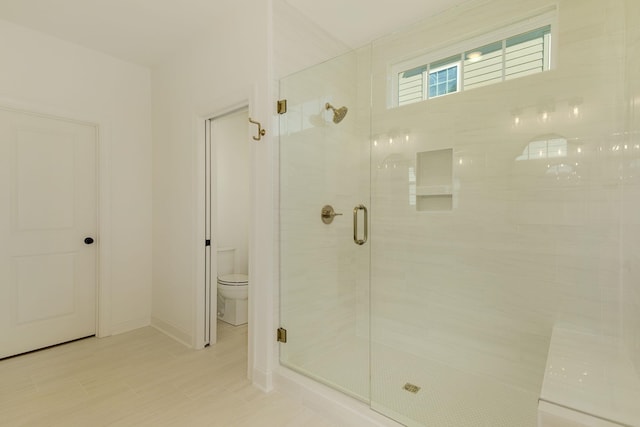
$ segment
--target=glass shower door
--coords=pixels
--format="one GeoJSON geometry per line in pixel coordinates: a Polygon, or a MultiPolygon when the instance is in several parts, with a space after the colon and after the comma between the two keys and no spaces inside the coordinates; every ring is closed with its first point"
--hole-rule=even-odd
{"type": "Polygon", "coordinates": [[[368,309],[369,267],[369,243],[364,241],[366,222],[365,209],[369,204],[369,160],[368,133],[363,137],[357,122],[358,114],[357,53],[353,52],[280,80],[280,98],[287,100],[287,112],[280,116],[280,307],[281,326],[287,330],[287,342],[280,345],[280,361],[284,365],[368,403],[369,392],[369,313],[368,309]]]}

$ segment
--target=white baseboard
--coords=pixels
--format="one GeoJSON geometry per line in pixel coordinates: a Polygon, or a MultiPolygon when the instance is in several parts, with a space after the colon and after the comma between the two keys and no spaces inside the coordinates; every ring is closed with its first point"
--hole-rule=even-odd
{"type": "Polygon", "coordinates": [[[151,317],[151,326],[157,329],[163,333],[167,335],[180,342],[189,348],[193,348],[193,342],[191,334],[182,330],[181,329],[155,317],[151,317]]]}
{"type": "Polygon", "coordinates": [[[137,329],[151,325],[150,324],[150,320],[147,316],[143,318],[140,318],[118,323],[112,324],[110,330],[110,335],[116,335],[128,332],[137,329]]]}
{"type": "Polygon", "coordinates": [[[273,390],[274,387],[273,382],[273,377],[272,373],[266,373],[257,369],[253,369],[252,374],[252,384],[263,392],[267,393],[273,390]]]}
{"type": "Polygon", "coordinates": [[[602,419],[594,416],[540,400],[538,407],[538,427],[624,427],[625,425],[602,419]]]}

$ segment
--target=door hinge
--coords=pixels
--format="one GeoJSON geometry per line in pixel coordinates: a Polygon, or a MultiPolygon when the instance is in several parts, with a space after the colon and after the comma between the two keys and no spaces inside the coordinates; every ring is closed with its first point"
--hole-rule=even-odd
{"type": "Polygon", "coordinates": [[[211,241],[210,239],[206,239],[205,242],[205,246],[207,247],[211,246],[211,241]]]}
{"type": "Polygon", "coordinates": [[[287,330],[283,328],[278,328],[277,331],[277,341],[282,343],[286,343],[287,341],[287,330]]]}
{"type": "Polygon", "coordinates": [[[287,111],[287,99],[277,100],[277,113],[280,114],[285,114],[287,111]]]}

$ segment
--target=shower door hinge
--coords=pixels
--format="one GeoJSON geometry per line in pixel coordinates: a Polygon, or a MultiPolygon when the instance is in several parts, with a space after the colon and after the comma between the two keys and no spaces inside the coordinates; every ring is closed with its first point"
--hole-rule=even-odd
{"type": "Polygon", "coordinates": [[[282,343],[286,343],[287,341],[287,330],[283,328],[278,328],[277,331],[277,341],[282,343]]]}
{"type": "Polygon", "coordinates": [[[287,111],[287,99],[277,100],[277,113],[280,114],[285,114],[287,111]]]}

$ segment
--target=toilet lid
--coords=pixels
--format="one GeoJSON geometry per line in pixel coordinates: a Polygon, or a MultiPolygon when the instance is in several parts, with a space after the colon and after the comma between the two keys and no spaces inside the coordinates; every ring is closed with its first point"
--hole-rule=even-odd
{"type": "Polygon", "coordinates": [[[225,275],[218,277],[218,283],[235,286],[248,285],[248,276],[245,274],[228,274],[230,275],[225,275]]]}

